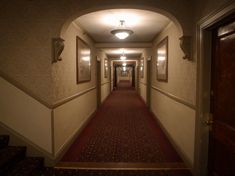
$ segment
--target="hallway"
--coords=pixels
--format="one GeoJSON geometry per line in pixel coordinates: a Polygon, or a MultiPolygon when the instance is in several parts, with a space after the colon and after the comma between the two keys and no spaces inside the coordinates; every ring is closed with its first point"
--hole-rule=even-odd
{"type": "Polygon", "coordinates": [[[114,170],[122,170],[122,166],[128,170],[147,168],[151,170],[187,170],[182,161],[161,130],[153,116],[148,109],[135,90],[133,89],[128,81],[120,81],[117,90],[112,93],[105,101],[97,111],[95,115],[75,141],[59,163],[57,165],[58,168],[64,167],[69,168],[80,168],[85,166],[86,169],[95,168],[111,170],[115,168],[114,170]],[[154,164],[155,168],[150,169],[154,164]],[[132,169],[129,168],[131,165],[132,169]]]}
{"type": "MultiPolygon", "coordinates": [[[[58,175],[105,175],[108,166],[110,175],[149,175],[176,176],[178,171],[189,172],[195,176],[231,176],[235,175],[235,157],[234,150],[235,128],[234,93],[235,29],[235,0],[183,0],[179,1],[153,0],[122,0],[116,1],[98,0],[74,0],[44,1],[22,0],[2,0],[0,4],[0,21],[1,25],[0,54],[0,136],[7,136],[8,141],[6,147],[15,146],[24,146],[28,149],[22,156],[26,158],[39,157],[44,161],[44,166],[54,173],[54,166],[59,170],[58,175]],[[64,168],[68,173],[64,174],[64,168]]],[[[4,151],[3,155],[11,153],[4,151]]]]}

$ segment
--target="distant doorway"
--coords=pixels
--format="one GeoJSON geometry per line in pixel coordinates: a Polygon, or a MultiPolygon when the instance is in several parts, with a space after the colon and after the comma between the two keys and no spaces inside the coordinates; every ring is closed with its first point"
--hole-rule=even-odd
{"type": "Polygon", "coordinates": [[[114,67],[113,72],[114,82],[113,86],[114,90],[121,86],[125,84],[125,88],[128,85],[130,87],[134,89],[135,89],[136,73],[135,66],[134,62],[124,64],[126,65],[124,67],[121,62],[114,62],[113,67],[114,67]]]}

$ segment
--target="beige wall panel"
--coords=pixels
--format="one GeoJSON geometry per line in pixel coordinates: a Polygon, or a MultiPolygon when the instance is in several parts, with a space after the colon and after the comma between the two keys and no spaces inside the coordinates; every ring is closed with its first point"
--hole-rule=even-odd
{"type": "Polygon", "coordinates": [[[93,90],[67,103],[61,106],[57,107],[54,111],[54,131],[55,149],[55,153],[56,155],[61,152],[61,151],[70,141],[82,126],[95,111],[96,109],[96,89],[93,90]]]}
{"type": "MultiPolygon", "coordinates": [[[[180,47],[180,40],[179,42],[180,33],[175,25],[171,22],[157,37],[154,42],[152,62],[152,79],[152,85],[160,89],[166,93],[174,96],[190,104],[195,105],[196,101],[196,63],[193,61],[183,60],[183,53],[180,47]],[[157,80],[156,71],[156,55],[157,57],[156,49],[159,42],[163,40],[168,35],[168,82],[161,82],[157,80]]],[[[177,147],[184,156],[191,166],[193,164],[194,156],[195,122],[195,110],[192,109],[160,93],[153,88],[151,91],[151,109],[157,117],[177,147]]]]}
{"type": "Polygon", "coordinates": [[[102,102],[107,98],[110,93],[110,83],[105,83],[107,84],[103,84],[101,87],[101,102],[102,102]]]}
{"type": "Polygon", "coordinates": [[[107,61],[109,62],[108,65],[107,77],[105,79],[104,68],[105,70],[104,62],[107,57],[105,53],[103,52],[105,51],[99,50],[97,52],[98,59],[99,57],[101,64],[101,102],[103,102],[107,97],[110,93],[110,66],[111,62],[107,61]]]}
{"type": "Polygon", "coordinates": [[[195,110],[192,109],[186,106],[171,99],[157,91],[153,89],[152,88],[151,98],[152,96],[152,101],[151,108],[153,112],[156,116],[164,128],[170,136],[174,143],[187,160],[191,165],[193,164],[194,156],[194,151],[195,129],[195,110]]]}
{"type": "Polygon", "coordinates": [[[142,101],[143,99],[146,104],[146,99],[147,91],[146,93],[147,89],[147,88],[146,84],[144,84],[140,82],[140,95],[142,99],[142,101]]]}
{"type": "MultiPolygon", "coordinates": [[[[146,87],[147,83],[147,60],[150,56],[151,57],[152,54],[151,49],[147,48],[145,48],[142,54],[141,58],[145,59],[144,60],[144,75],[143,79],[140,75],[140,72],[139,75],[139,81],[140,95],[142,99],[146,102],[147,90],[147,85],[146,87]]],[[[139,61],[138,64],[140,63],[139,61]]]]}
{"type": "Polygon", "coordinates": [[[101,84],[105,83],[110,81],[110,73],[109,75],[110,71],[110,67],[108,67],[107,75],[106,79],[104,73],[105,65],[104,67],[104,62],[107,57],[105,53],[102,51],[100,51],[97,53],[99,58],[100,58],[101,64],[101,84]]]}
{"type": "Polygon", "coordinates": [[[187,102],[192,104],[195,105],[196,101],[196,63],[197,62],[193,61],[184,60],[183,57],[184,56],[182,51],[180,47],[180,43],[179,39],[180,35],[179,31],[173,23],[170,23],[164,31],[158,36],[154,42],[153,54],[152,67],[152,85],[164,90],[165,91],[179,97],[187,102]],[[157,44],[166,37],[167,35],[168,37],[168,82],[159,82],[156,77],[156,52],[157,44]]]}
{"type": "Polygon", "coordinates": [[[0,79],[0,118],[0,122],[2,123],[39,147],[46,151],[50,153],[52,152],[51,129],[51,110],[46,107],[20,90],[1,78],[0,79]]]}
{"type": "Polygon", "coordinates": [[[63,60],[52,65],[53,90],[53,101],[56,102],[62,99],[66,98],[84,90],[96,85],[96,52],[93,46],[93,43],[90,38],[86,35],[85,36],[83,32],[75,23],[71,23],[69,27],[63,37],[65,46],[65,48],[61,56],[63,60]],[[78,36],[82,39],[90,46],[91,50],[91,80],[87,82],[77,84],[77,79],[76,56],[76,36],[78,36]]]}

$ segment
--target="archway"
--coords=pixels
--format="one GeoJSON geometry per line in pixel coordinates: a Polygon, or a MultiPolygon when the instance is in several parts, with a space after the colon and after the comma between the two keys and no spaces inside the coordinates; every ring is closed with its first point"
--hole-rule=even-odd
{"type": "Polygon", "coordinates": [[[131,8],[127,6],[118,7],[114,6],[110,6],[112,7],[97,8],[99,7],[86,10],[75,13],[69,18],[65,21],[61,29],[60,33],[60,37],[63,37],[63,35],[67,29],[70,24],[76,19],[86,14],[103,10],[116,9],[133,9],[142,10],[146,10],[161,14],[162,15],[167,17],[176,25],[182,36],[184,36],[186,32],[183,28],[185,28],[184,27],[178,19],[174,16],[167,12],[163,10],[144,7],[143,6],[139,7],[133,6],[131,8]]]}

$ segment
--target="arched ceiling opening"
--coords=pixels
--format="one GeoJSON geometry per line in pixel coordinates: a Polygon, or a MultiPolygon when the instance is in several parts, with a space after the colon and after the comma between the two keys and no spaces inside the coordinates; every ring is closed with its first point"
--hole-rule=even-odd
{"type": "Polygon", "coordinates": [[[152,42],[158,33],[164,29],[170,21],[167,17],[155,12],[145,10],[131,9],[110,9],[108,10],[104,10],[86,14],[73,21],[86,32],[93,39],[95,43],[104,43],[109,42],[107,43],[118,42],[152,42]],[[132,30],[134,33],[124,40],[120,40],[115,37],[111,32],[112,30],[117,29],[120,24],[120,20],[125,21],[125,28],[132,30]]]}
{"type": "Polygon", "coordinates": [[[136,59],[140,58],[143,51],[142,43],[149,43],[150,47],[155,38],[171,21],[170,19],[163,15],[150,11],[146,10],[132,9],[108,9],[94,12],[83,15],[72,21],[78,26],[97,44],[106,43],[107,46],[112,46],[112,48],[102,48],[106,54],[108,58],[113,59],[118,59],[123,53],[128,58],[136,59]],[[125,21],[125,28],[133,31],[133,33],[127,38],[123,40],[119,39],[111,33],[111,31],[120,27],[120,20],[125,21]],[[139,43],[140,48],[129,48],[124,45],[127,43],[139,43]],[[114,47],[112,43],[119,43],[121,47],[114,47]]]}
{"type": "MultiPolygon", "coordinates": [[[[64,20],[62,27],[61,25],[60,37],[64,38],[63,37],[64,32],[66,32],[68,27],[72,22],[83,23],[83,16],[89,15],[101,11],[107,11],[116,9],[117,10],[123,9],[127,9],[139,11],[144,10],[142,11],[147,11],[150,13],[155,13],[155,14],[171,21],[175,24],[179,31],[182,36],[181,43],[184,48],[182,49],[185,53],[185,45],[186,41],[190,43],[192,32],[192,19],[190,14],[192,13],[188,5],[191,1],[185,0],[180,3],[173,1],[167,1],[163,0],[155,1],[141,1],[143,0],[126,1],[122,0],[118,1],[105,1],[107,0],[94,1],[93,0],[79,1],[75,0],[70,2],[70,12],[64,20]],[[81,16],[81,21],[77,19],[81,16]]],[[[86,31],[94,34],[95,37],[93,37],[95,42],[103,42],[107,43],[114,42],[114,39],[109,32],[110,29],[106,28],[105,30],[98,31],[98,27],[93,27],[91,31],[86,31]],[[95,31],[92,31],[93,29],[97,29],[95,35],[95,31]],[[104,37],[106,33],[109,37],[104,37]]],[[[158,22],[154,22],[152,27],[145,28],[145,30],[149,32],[146,36],[142,35],[142,37],[137,35],[139,32],[144,30],[142,29],[139,31],[137,30],[136,34],[129,38],[130,42],[128,43],[138,42],[145,39],[145,43],[152,40],[154,35],[151,31],[154,28],[155,32],[161,29],[155,26],[158,22]]],[[[160,23],[163,27],[167,22],[161,21],[160,23]]],[[[93,20],[97,19],[95,15],[93,20]]],[[[127,43],[127,41],[123,42],[118,43],[127,43]]],[[[88,23],[85,25],[93,25],[88,23]]],[[[146,19],[145,22],[149,22],[146,19]]],[[[86,28],[86,26],[83,27],[86,28]]]]}

